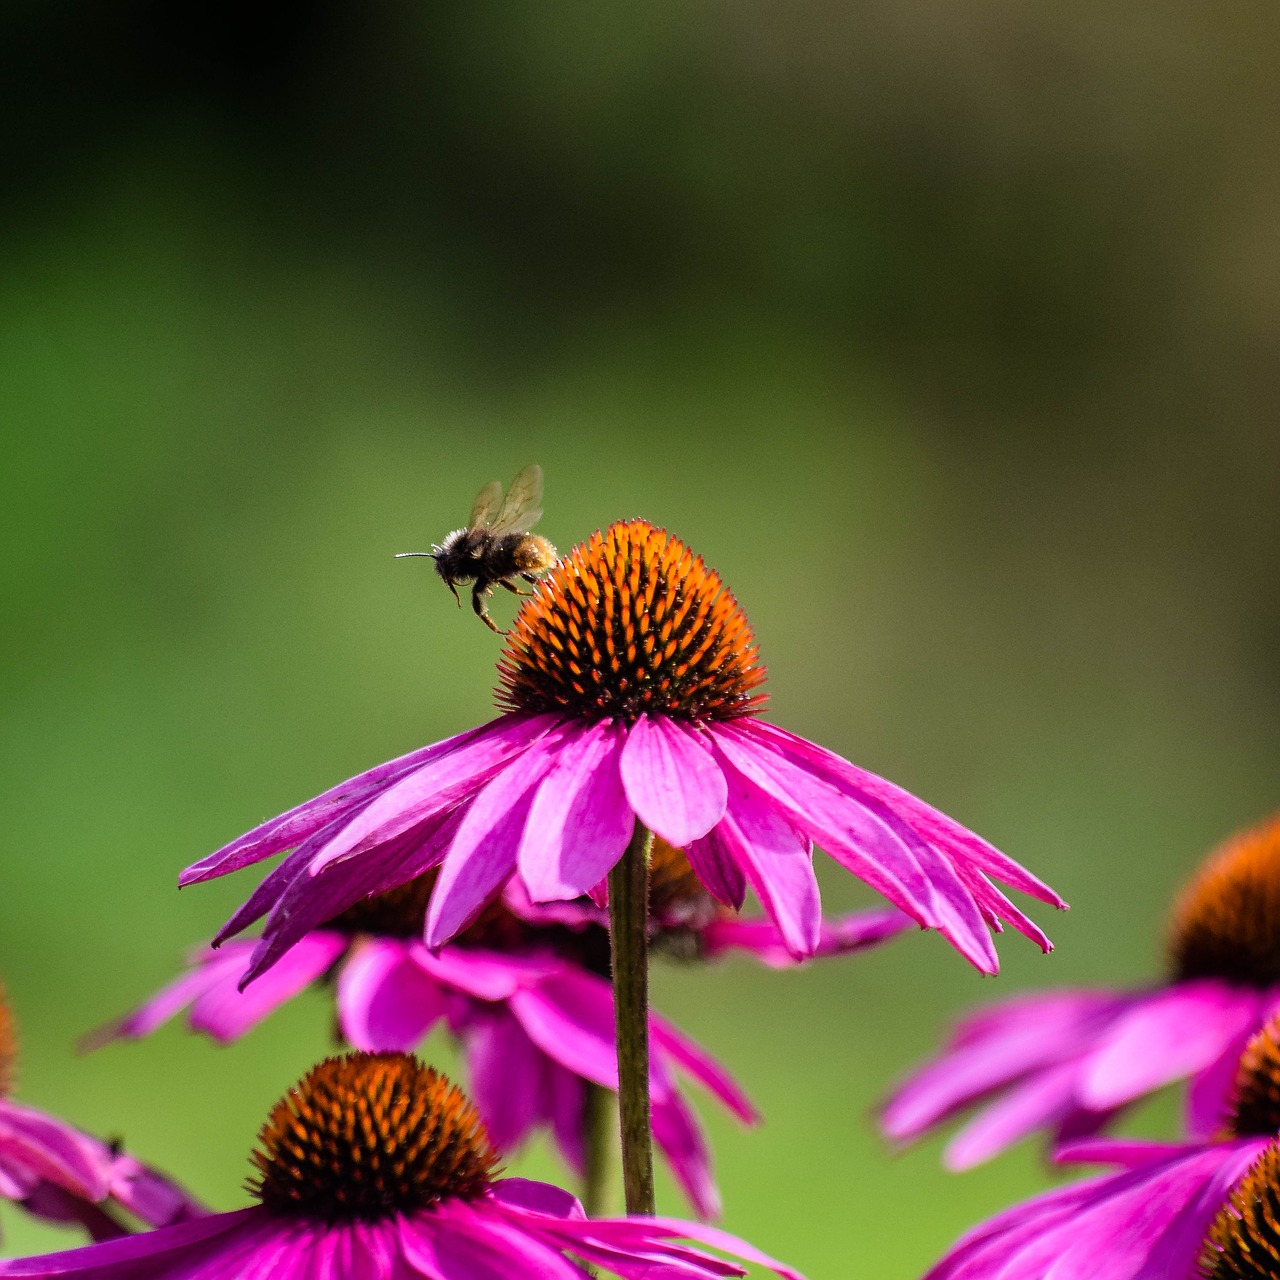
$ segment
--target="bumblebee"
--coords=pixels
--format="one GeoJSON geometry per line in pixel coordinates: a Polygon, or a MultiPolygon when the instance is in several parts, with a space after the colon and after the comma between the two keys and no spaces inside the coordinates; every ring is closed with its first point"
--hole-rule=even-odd
{"type": "Polygon", "coordinates": [[[436,570],[461,606],[457,583],[473,582],[471,597],[475,614],[495,633],[502,634],[489,615],[486,602],[496,584],[517,595],[528,595],[514,584],[517,577],[531,583],[556,564],[557,552],[548,539],[528,532],[542,516],[543,472],[536,463],[518,472],[504,497],[501,482],[493,481],[477,493],[467,527],[452,531],[428,552],[399,553],[398,558],[421,556],[433,558],[436,570]]]}

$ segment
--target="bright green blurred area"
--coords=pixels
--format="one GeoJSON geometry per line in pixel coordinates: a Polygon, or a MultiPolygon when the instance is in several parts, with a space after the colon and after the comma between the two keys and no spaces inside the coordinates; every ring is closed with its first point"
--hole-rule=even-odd
{"type": "MultiPolygon", "coordinates": [[[[740,964],[659,974],[659,1007],[733,1064],[768,1119],[749,1135],[709,1113],[731,1228],[819,1279],[916,1277],[963,1228],[1047,1181],[1029,1149],[961,1178],[939,1172],[936,1144],[891,1158],[872,1133],[868,1108],[962,1008],[1035,984],[1142,982],[1158,973],[1162,913],[1176,885],[1212,841],[1277,806],[1280,257],[1276,253],[1275,8],[1231,3],[1213,10],[956,2],[680,4],[245,6],[188,29],[147,3],[61,7],[32,0],[0,16],[9,120],[0,215],[0,404],[5,436],[0,802],[5,818],[0,966],[21,1026],[20,1097],[127,1143],[222,1208],[241,1205],[248,1150],[271,1102],[331,1045],[323,999],[300,1000],[236,1047],[219,1050],[172,1027],[146,1043],[74,1057],[75,1037],[154,990],[257,884],[253,871],[177,894],[177,870],[255,823],[365,767],[488,718],[498,644],[417,561],[395,562],[460,524],[479,485],[538,460],[547,472],[546,534],[564,549],[611,519],[639,514],[672,527],[721,571],[751,615],[770,669],[771,717],[906,785],[998,843],[1061,890],[1075,909],[1045,922],[1060,949],[1047,959],[1016,935],[1002,940],[1003,977],[983,982],[935,936],[908,937],[880,953],[782,975],[740,964]]],[[[0,1209],[9,1252],[72,1243],[0,1209]]],[[[871,900],[828,864],[822,878],[832,910],[871,900]]],[[[535,1152],[516,1169],[555,1177],[550,1158],[535,1152]]]]}

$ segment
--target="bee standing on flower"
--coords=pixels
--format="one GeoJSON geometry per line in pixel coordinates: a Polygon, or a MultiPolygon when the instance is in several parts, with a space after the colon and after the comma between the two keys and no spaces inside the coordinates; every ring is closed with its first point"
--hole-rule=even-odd
{"type": "Polygon", "coordinates": [[[477,493],[467,527],[453,531],[429,552],[400,553],[397,557],[426,556],[434,559],[437,572],[462,606],[455,584],[473,580],[472,603],[476,615],[495,633],[502,634],[487,612],[486,599],[496,584],[519,596],[524,594],[512,580],[518,576],[531,583],[555,565],[558,552],[548,539],[528,532],[542,516],[543,472],[536,463],[522,469],[514,478],[504,500],[500,481],[490,482],[477,493]]]}

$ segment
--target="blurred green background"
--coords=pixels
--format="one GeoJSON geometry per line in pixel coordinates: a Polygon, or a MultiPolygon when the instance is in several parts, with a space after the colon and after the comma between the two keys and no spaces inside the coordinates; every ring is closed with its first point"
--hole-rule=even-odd
{"type": "MultiPolygon", "coordinates": [[[[254,823],[364,767],[487,718],[498,641],[454,605],[423,563],[392,560],[460,524],[479,485],[538,460],[548,473],[545,533],[564,549],[610,519],[641,514],[676,530],[726,576],[753,619],[771,671],[772,718],[900,781],[985,834],[1060,888],[1075,910],[1045,921],[1060,949],[1050,958],[1007,936],[1002,978],[984,982],[934,936],[913,936],[868,957],[777,975],[738,964],[658,976],[659,1006],[734,1064],[768,1118],[749,1135],[710,1115],[731,1227],[819,1279],[916,1277],[967,1224],[1047,1182],[1030,1148],[961,1178],[937,1170],[937,1143],[891,1158],[870,1130],[868,1107],[962,1008],[1035,984],[1140,982],[1158,972],[1163,909],[1206,846],[1277,805],[1280,322],[1275,7],[926,0],[516,4],[240,3],[190,12],[141,0],[23,0],[0,11],[0,237],[0,521],[4,521],[0,802],[5,820],[0,967],[21,1025],[20,1097],[126,1141],[222,1208],[241,1205],[247,1153],[269,1105],[328,1045],[324,1002],[303,1000],[227,1051],[172,1028],[148,1042],[75,1058],[75,1037],[155,989],[257,883],[254,871],[177,894],[177,870],[254,823]]],[[[2,1209],[8,1251],[68,1244],[2,1209]]],[[[870,900],[829,865],[822,873],[833,910],[870,900]]],[[[537,1150],[518,1169],[555,1173],[537,1150]]]]}

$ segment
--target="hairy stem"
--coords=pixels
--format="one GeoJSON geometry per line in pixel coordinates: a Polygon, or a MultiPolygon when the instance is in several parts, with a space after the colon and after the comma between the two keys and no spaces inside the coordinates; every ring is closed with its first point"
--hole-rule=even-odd
{"type": "Polygon", "coordinates": [[[655,1211],[649,1087],[648,958],[648,877],[653,835],[637,817],[629,846],[608,877],[611,945],[619,1087],[618,1101],[626,1213],[652,1215],[655,1211]]]}

